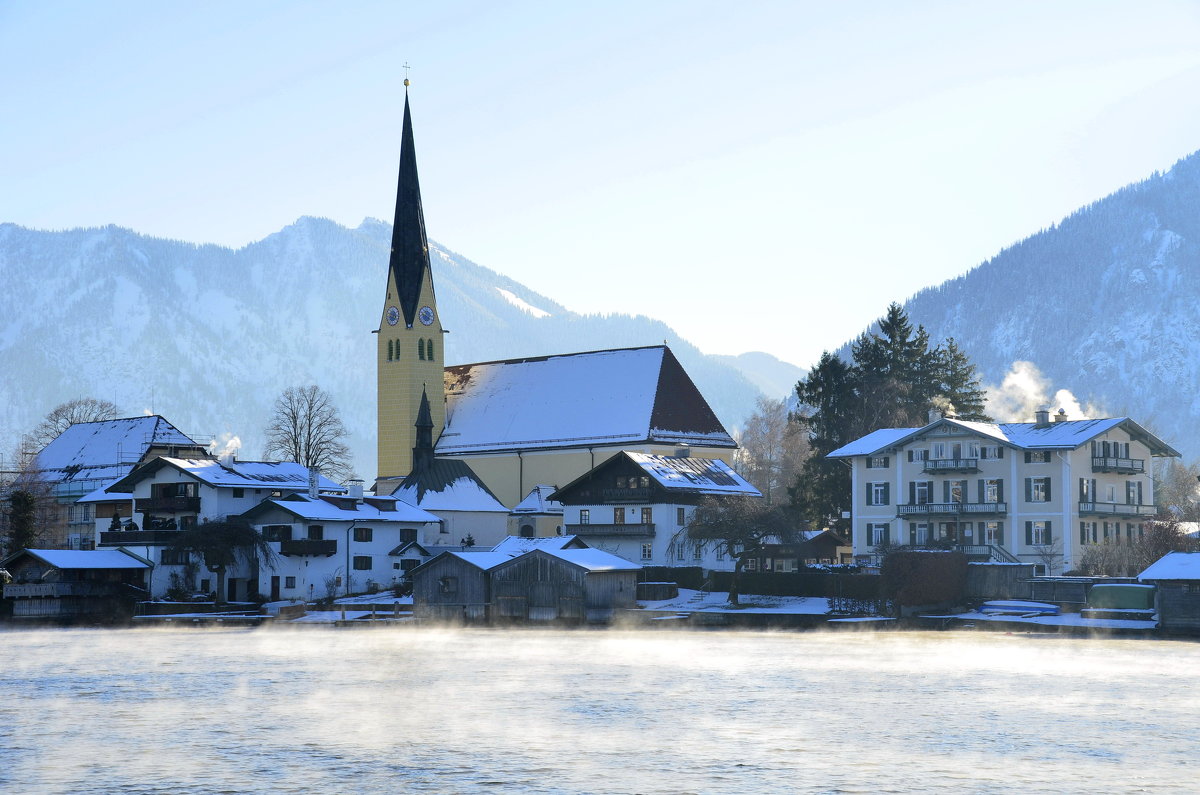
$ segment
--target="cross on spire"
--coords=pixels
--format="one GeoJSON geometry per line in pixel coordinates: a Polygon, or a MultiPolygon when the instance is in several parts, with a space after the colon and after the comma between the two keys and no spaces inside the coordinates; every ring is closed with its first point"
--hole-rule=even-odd
{"type": "Polygon", "coordinates": [[[410,84],[409,77],[408,77],[410,66],[406,61],[402,66],[405,71],[405,77],[403,83],[407,91],[407,89],[410,84]]]}

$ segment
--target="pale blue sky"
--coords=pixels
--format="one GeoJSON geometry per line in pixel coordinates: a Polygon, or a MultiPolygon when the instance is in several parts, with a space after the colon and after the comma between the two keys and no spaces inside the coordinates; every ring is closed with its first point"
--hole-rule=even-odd
{"type": "Polygon", "coordinates": [[[661,318],[709,353],[762,349],[802,366],[859,331],[890,302],[956,275],[1063,215],[1200,148],[1200,5],[1190,2],[753,2],[286,3],[282,2],[0,2],[0,220],[48,230],[113,223],[153,235],[241,247],[309,214],[355,226],[366,216],[391,218],[406,60],[411,65],[413,114],[428,229],[436,240],[581,312],[637,312],[661,318]]]}

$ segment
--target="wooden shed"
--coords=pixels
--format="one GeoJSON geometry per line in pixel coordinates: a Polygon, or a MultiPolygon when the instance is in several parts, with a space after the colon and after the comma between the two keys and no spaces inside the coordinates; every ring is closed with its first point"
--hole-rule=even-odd
{"type": "Polygon", "coordinates": [[[1138,576],[1139,582],[1156,585],[1155,605],[1160,629],[1166,633],[1200,635],[1200,552],[1170,552],[1151,565],[1138,576]]]}
{"type": "Polygon", "coordinates": [[[601,550],[590,549],[536,549],[500,564],[491,573],[495,618],[501,620],[565,621],[598,623],[609,621],[617,609],[636,606],[636,588],[639,565],[601,550]]]}
{"type": "Polygon", "coordinates": [[[445,551],[427,562],[411,570],[414,619],[421,621],[459,622],[464,621],[488,621],[491,617],[492,593],[489,572],[497,566],[513,559],[505,553],[445,551]]]}

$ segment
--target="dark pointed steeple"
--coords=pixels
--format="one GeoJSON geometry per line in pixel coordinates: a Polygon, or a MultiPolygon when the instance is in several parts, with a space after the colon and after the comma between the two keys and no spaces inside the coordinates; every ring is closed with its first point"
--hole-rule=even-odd
{"type": "Polygon", "coordinates": [[[425,468],[432,463],[434,456],[434,449],[432,435],[434,425],[427,393],[423,385],[422,394],[416,421],[414,425],[416,429],[416,441],[413,451],[413,470],[425,468]]]}
{"type": "Polygon", "coordinates": [[[390,259],[389,265],[399,293],[398,298],[406,327],[412,327],[417,311],[423,280],[430,273],[428,249],[418,177],[410,112],[406,87],[397,195],[390,259]]]}

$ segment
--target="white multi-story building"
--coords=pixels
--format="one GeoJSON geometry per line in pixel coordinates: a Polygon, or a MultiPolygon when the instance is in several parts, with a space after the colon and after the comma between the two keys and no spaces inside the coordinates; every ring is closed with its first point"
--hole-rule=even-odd
{"type": "Polygon", "coordinates": [[[855,557],[870,561],[882,549],[898,545],[956,548],[978,557],[1035,564],[1042,573],[1059,574],[1076,566],[1088,544],[1132,544],[1143,532],[1143,523],[1157,514],[1149,459],[1180,454],[1128,417],[1069,421],[1062,410],[1051,420],[1048,410],[1041,410],[1033,423],[981,423],[938,417],[922,428],[892,428],[878,430],[828,454],[852,464],[852,532],[855,557]]]}

